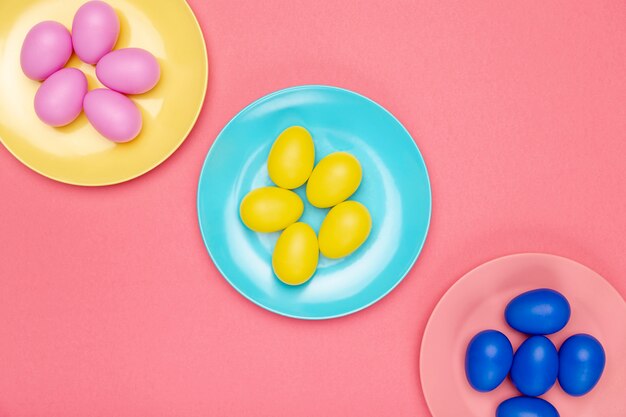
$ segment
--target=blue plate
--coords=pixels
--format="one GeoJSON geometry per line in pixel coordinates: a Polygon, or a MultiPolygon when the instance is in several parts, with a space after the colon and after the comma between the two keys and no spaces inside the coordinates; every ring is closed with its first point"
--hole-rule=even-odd
{"type": "MultiPolygon", "coordinates": [[[[414,141],[398,120],[381,106],[365,97],[347,90],[326,86],[300,86],[275,92],[256,101],[237,114],[219,134],[207,156],[199,179],[197,207],[201,232],[208,251],[220,272],[242,295],[267,310],[290,317],[306,319],[326,319],[354,313],[378,301],[393,289],[409,271],[421,251],[427,234],[431,213],[431,191],[425,163],[414,141]],[[274,276],[271,265],[271,254],[279,233],[262,234],[246,229],[239,217],[239,206],[243,197],[253,189],[272,184],[267,173],[266,161],[272,144],[281,131],[292,125],[302,125],[311,132],[315,144],[316,162],[331,152],[346,151],[356,156],[363,167],[363,180],[358,190],[351,198],[367,206],[372,216],[373,226],[368,240],[353,254],[338,261],[321,257],[317,272],[305,285],[294,287],[285,285],[274,276]]],[[[313,208],[306,200],[303,186],[296,190],[306,204],[302,221],[307,222],[317,231],[328,209],[313,208]]]]}

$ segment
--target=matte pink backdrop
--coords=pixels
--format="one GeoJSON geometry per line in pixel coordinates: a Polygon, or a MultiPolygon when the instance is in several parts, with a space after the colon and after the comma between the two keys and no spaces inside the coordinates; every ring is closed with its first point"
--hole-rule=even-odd
{"type": "Polygon", "coordinates": [[[495,257],[516,252],[539,251],[567,256],[597,270],[624,295],[626,287],[626,2],[618,0],[502,2],[425,1],[196,0],[191,3],[203,27],[209,51],[210,75],[207,100],[198,125],[177,153],[151,173],[123,185],[91,189],[55,183],[27,169],[0,146],[0,416],[115,416],[428,416],[418,377],[418,353],[423,330],[432,308],[450,285],[470,269],[495,257]],[[431,175],[434,202],[432,226],[423,252],[411,274],[389,296],[363,312],[334,321],[308,322],[284,318],[265,311],[244,299],[220,277],[206,252],[198,230],[195,207],[197,179],[205,156],[219,130],[246,104],[274,90],[312,82],[349,88],[372,98],[394,113],[413,135],[423,153],[431,175]]]}

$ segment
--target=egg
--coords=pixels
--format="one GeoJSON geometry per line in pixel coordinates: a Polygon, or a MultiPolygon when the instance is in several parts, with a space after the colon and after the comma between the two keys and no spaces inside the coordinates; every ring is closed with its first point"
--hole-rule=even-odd
{"type": "Polygon", "coordinates": [[[112,50],[116,43],[119,35],[120,27],[119,19],[112,7],[103,1],[89,1],[81,6],[75,14],[72,25],[72,40],[74,51],[81,60],[89,64],[96,64],[101,58],[112,50]]]}
{"type": "Polygon", "coordinates": [[[280,235],[275,246],[272,258],[272,265],[275,275],[284,283],[290,285],[300,285],[306,282],[312,277],[316,270],[318,262],[319,256],[318,242],[314,231],[307,223],[297,222],[287,227],[280,235]]]}
{"type": "Polygon", "coordinates": [[[87,93],[83,103],[86,116],[95,129],[102,135],[112,141],[120,143],[127,142],[135,138],[140,132],[142,128],[142,119],[141,112],[129,98],[117,92],[107,89],[96,89],[87,93]]]}
{"type": "Polygon", "coordinates": [[[155,57],[148,51],[138,48],[125,48],[113,51],[107,54],[98,61],[96,68],[96,73],[97,77],[102,84],[111,89],[126,94],[142,94],[152,89],[158,83],[160,76],[160,67],[155,57]]]}
{"type": "Polygon", "coordinates": [[[491,391],[498,387],[505,379],[509,372],[513,359],[513,349],[511,344],[507,337],[501,332],[494,330],[486,330],[479,333],[473,337],[467,347],[465,361],[465,368],[467,380],[474,389],[481,392],[486,392],[491,391]]]}
{"type": "Polygon", "coordinates": [[[522,294],[514,298],[507,306],[505,312],[505,318],[508,324],[513,328],[523,333],[534,335],[543,335],[555,333],[563,328],[569,320],[571,312],[570,306],[566,298],[561,294],[556,291],[549,289],[536,289],[522,294]]]}
{"type": "Polygon", "coordinates": [[[292,191],[270,186],[256,189],[247,194],[243,199],[240,205],[240,216],[244,224],[253,231],[260,232],[276,232],[281,230],[296,222],[303,215],[304,205],[299,196],[292,191]]]}
{"type": "Polygon", "coordinates": [[[20,62],[22,70],[27,77],[39,81],[44,80],[57,71],[64,67],[72,55],[72,39],[69,31],[62,24],[52,21],[44,21],[36,25],[27,33],[21,49],[20,58],[20,62]]]}
{"type": "Polygon", "coordinates": [[[268,157],[268,172],[271,179],[277,186],[287,189],[294,189],[304,184],[308,179],[313,169],[315,154],[313,140],[309,132],[304,128],[300,126],[293,126],[284,130],[278,137],[273,144],[268,157]]]}
{"type": "Polygon", "coordinates": [[[87,80],[84,74],[80,70],[73,68],[65,68],[56,72],[49,77],[42,83],[37,92],[34,99],[34,105],[36,114],[44,123],[55,127],[64,126],[75,120],[81,112],[83,107],[83,100],[87,92],[87,80]]]}
{"type": "Polygon", "coordinates": [[[362,170],[359,161],[351,154],[344,152],[336,152],[330,154],[322,159],[313,170],[309,178],[306,189],[306,194],[309,201],[313,206],[320,208],[326,208],[334,206],[350,197],[357,189],[361,183],[362,175],[362,170]]]}
{"type": "Polygon", "coordinates": [[[523,342],[517,350],[514,356],[510,374],[512,382],[521,393],[528,396],[540,396],[549,390],[555,383],[558,375],[559,363],[557,351],[552,342],[544,336],[532,336],[523,342]]]}
{"type": "Polygon", "coordinates": [[[559,413],[553,405],[546,401],[540,398],[526,397],[514,397],[502,402],[498,407],[496,413],[496,417],[559,417],[559,413]]]}
{"type": "Polygon", "coordinates": [[[565,392],[573,396],[581,396],[586,394],[594,388],[599,381],[603,372],[605,366],[606,360],[604,349],[598,340],[591,336],[586,334],[578,334],[570,337],[563,343],[559,351],[559,372],[558,376],[559,384],[565,392]]]}
{"type": "Polygon", "coordinates": [[[369,212],[363,204],[355,201],[347,201],[339,204],[332,208],[327,214],[320,227],[319,236],[319,244],[321,253],[328,258],[335,259],[344,257],[349,255],[359,248],[367,239],[371,230],[372,222],[369,212]]]}

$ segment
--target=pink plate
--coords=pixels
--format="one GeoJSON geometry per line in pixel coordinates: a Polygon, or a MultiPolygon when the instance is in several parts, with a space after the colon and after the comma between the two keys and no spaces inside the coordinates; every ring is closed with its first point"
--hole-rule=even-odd
{"type": "Polygon", "coordinates": [[[518,394],[508,379],[500,387],[489,393],[480,393],[473,390],[465,378],[464,359],[467,344],[474,335],[484,329],[497,329],[507,335],[516,349],[525,337],[509,328],[504,319],[504,310],[508,302],[518,294],[536,288],[552,288],[562,293],[569,300],[572,310],[570,322],[564,329],[550,337],[557,347],[569,336],[576,333],[588,333],[596,337],[604,346],[607,357],[607,364],[600,382],[589,394],[581,397],[569,397],[557,384],[542,397],[551,402],[563,417],[626,417],[626,303],[616,290],[598,274],[584,266],[566,258],[544,254],[517,254],[496,259],[486,263],[469,272],[450,288],[435,308],[426,327],[422,343],[420,359],[420,371],[422,386],[426,401],[433,417],[493,417],[499,403],[518,394]]]}

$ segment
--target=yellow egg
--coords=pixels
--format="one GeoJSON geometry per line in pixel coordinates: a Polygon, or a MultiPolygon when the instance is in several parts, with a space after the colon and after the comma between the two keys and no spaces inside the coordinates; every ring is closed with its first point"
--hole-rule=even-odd
{"type": "Polygon", "coordinates": [[[334,259],[348,256],[361,246],[367,239],[371,230],[372,222],[368,209],[361,203],[354,201],[346,201],[337,205],[330,210],[321,225],[319,235],[319,245],[320,251],[324,256],[334,259]]]}
{"type": "Polygon", "coordinates": [[[334,206],[350,197],[359,187],[362,177],[362,170],[359,161],[351,154],[344,152],[335,152],[323,158],[317,165],[311,174],[307,184],[306,193],[309,202],[314,206],[320,208],[326,208],[334,206]]]}
{"type": "Polygon", "coordinates": [[[306,223],[299,222],[291,225],[282,232],[277,241],[272,258],[272,264],[274,272],[279,279],[286,284],[291,285],[299,285],[304,283],[312,277],[316,270],[319,257],[319,250],[317,238],[314,230],[306,223]]]}
{"type": "Polygon", "coordinates": [[[284,130],[278,137],[271,148],[268,159],[268,172],[272,181],[281,188],[292,189],[299,187],[305,183],[309,177],[313,169],[314,161],[314,146],[312,138],[309,132],[304,128],[300,126],[293,126],[284,130]]]}
{"type": "Polygon", "coordinates": [[[260,232],[275,232],[284,229],[298,220],[302,215],[304,208],[303,202],[298,195],[291,191],[276,187],[263,187],[252,191],[245,196],[242,201],[240,207],[240,216],[244,224],[253,231],[260,232]]]}

